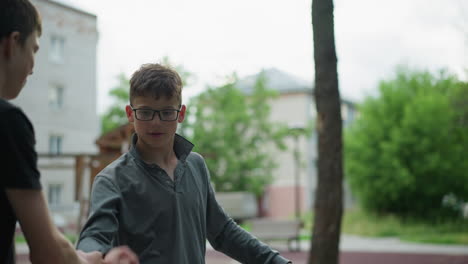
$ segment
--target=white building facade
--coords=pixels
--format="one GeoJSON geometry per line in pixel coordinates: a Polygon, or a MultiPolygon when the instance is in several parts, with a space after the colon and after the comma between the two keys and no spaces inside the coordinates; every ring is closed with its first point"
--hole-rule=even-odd
{"type": "Polygon", "coordinates": [[[96,57],[98,36],[97,27],[97,17],[82,10],[52,0],[31,0],[38,9],[42,19],[43,30],[39,41],[40,49],[36,56],[34,74],[28,78],[28,82],[19,97],[11,102],[22,108],[30,119],[34,126],[36,138],[36,149],[39,155],[39,166],[42,184],[52,210],[74,207],[74,197],[75,179],[74,158],[48,158],[44,155],[79,154],[93,154],[98,152],[94,143],[100,132],[100,126],[97,111],[96,70],[96,57]]]}
{"type": "MultiPolygon", "coordinates": [[[[278,166],[274,171],[274,181],[267,189],[264,201],[264,209],[267,217],[282,219],[294,218],[298,207],[300,214],[311,210],[314,202],[317,184],[316,164],[317,160],[317,137],[313,128],[311,133],[305,136],[294,137],[293,133],[286,139],[287,151],[278,151],[274,154],[278,166]],[[296,150],[299,155],[297,161],[294,154],[296,150]]],[[[286,124],[293,130],[306,128],[315,125],[316,109],[313,93],[313,84],[300,79],[282,71],[274,69],[266,69],[263,73],[267,81],[267,88],[278,91],[279,96],[271,102],[271,112],[270,117],[272,121],[286,124]]],[[[352,123],[356,114],[354,103],[342,99],[341,104],[342,117],[344,127],[352,123]]],[[[240,80],[238,87],[242,90],[249,92],[259,74],[240,80]]],[[[344,184],[345,196],[344,205],[348,206],[353,202],[346,184],[344,184]]]]}

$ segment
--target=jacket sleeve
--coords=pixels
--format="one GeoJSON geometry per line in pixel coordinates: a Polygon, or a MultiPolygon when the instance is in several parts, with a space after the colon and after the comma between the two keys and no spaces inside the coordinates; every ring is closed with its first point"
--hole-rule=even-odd
{"type": "Polygon", "coordinates": [[[207,215],[207,236],[208,240],[215,250],[222,252],[232,258],[242,263],[269,264],[280,264],[291,263],[290,261],[282,257],[279,253],[260,241],[235,223],[224,211],[218,203],[215,198],[214,190],[209,183],[209,173],[203,160],[203,166],[205,169],[208,180],[207,215]]]}
{"type": "Polygon", "coordinates": [[[77,248],[85,252],[99,251],[105,254],[118,242],[114,241],[119,227],[118,215],[121,196],[119,190],[110,179],[98,175],[94,182],[91,196],[90,211],[90,215],[86,223],[81,232],[79,240],[77,244],[77,248]]]}

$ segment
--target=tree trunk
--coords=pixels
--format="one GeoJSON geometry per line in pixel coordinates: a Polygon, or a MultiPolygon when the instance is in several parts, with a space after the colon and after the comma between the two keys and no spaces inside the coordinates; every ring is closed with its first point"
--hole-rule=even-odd
{"type": "Polygon", "coordinates": [[[343,176],[342,153],[342,128],[340,98],[338,86],[337,65],[337,60],[335,48],[333,12],[333,0],[312,0],[312,20],[314,44],[315,76],[315,84],[314,93],[317,112],[318,154],[318,179],[314,210],[315,218],[311,241],[311,247],[308,262],[310,264],[337,264],[339,260],[339,245],[343,207],[343,197],[342,180],[343,176]]]}

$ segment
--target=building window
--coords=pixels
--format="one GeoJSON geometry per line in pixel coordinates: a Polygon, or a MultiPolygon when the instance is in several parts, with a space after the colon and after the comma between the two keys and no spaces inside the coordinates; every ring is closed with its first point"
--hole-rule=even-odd
{"type": "Polygon", "coordinates": [[[316,117],[316,106],[314,102],[313,102],[310,104],[309,113],[311,119],[315,119],[316,117]]]}
{"type": "Polygon", "coordinates": [[[56,206],[61,204],[61,198],[63,186],[62,184],[58,184],[54,183],[55,184],[49,184],[48,187],[48,199],[49,205],[51,205],[56,206]]]}
{"type": "Polygon", "coordinates": [[[65,41],[64,37],[54,35],[56,36],[51,36],[51,42],[50,57],[51,61],[58,63],[63,63],[64,59],[64,47],[65,41]]]}
{"type": "Polygon", "coordinates": [[[64,88],[60,86],[51,86],[49,90],[49,108],[57,110],[63,108],[64,88]]]}
{"type": "Polygon", "coordinates": [[[348,110],[348,122],[351,123],[354,121],[355,117],[355,109],[353,107],[349,107],[348,110]]]}
{"type": "Polygon", "coordinates": [[[348,111],[347,111],[348,109],[346,105],[342,103],[341,106],[341,111],[342,121],[345,123],[347,123],[348,119],[348,111]]]}
{"type": "Polygon", "coordinates": [[[54,155],[58,155],[62,153],[62,145],[63,137],[58,135],[50,135],[49,138],[49,153],[54,155]]]}

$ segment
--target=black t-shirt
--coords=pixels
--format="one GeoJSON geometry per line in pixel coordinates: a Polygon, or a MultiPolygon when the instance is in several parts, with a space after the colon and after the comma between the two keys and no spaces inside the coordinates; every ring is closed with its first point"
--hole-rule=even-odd
{"type": "Polygon", "coordinates": [[[0,98],[0,263],[14,263],[14,245],[13,240],[17,219],[6,195],[5,189],[41,189],[40,176],[37,166],[37,154],[34,148],[35,144],[35,138],[32,124],[21,110],[5,100],[0,98]]]}

